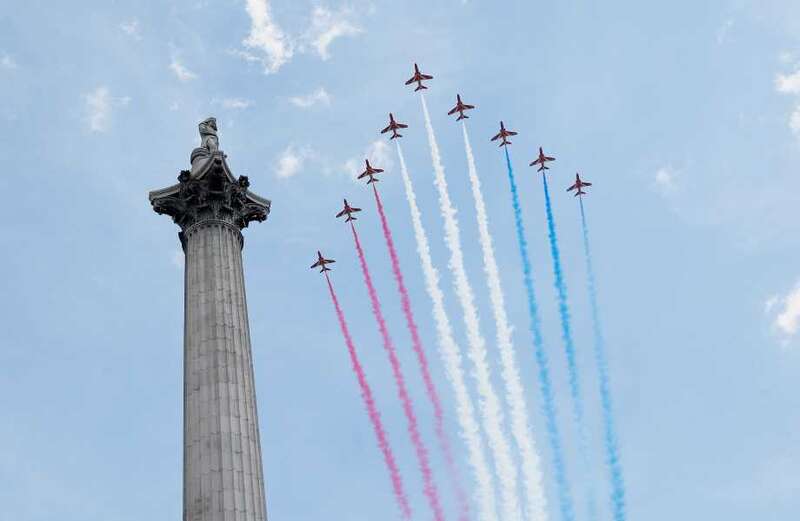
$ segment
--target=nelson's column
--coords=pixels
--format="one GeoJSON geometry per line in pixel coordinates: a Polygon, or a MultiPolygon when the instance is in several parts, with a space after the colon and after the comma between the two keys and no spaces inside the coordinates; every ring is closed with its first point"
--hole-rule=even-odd
{"type": "Polygon", "coordinates": [[[234,177],[218,144],[216,120],[210,117],[199,124],[201,146],[193,150],[190,157],[191,169],[179,172],[178,183],[163,189],[150,192],[149,199],[156,213],[169,215],[181,230],[178,235],[185,254],[183,502],[183,521],[267,521],[253,368],[241,254],[244,241],[240,230],[253,221],[265,221],[271,202],[249,191],[248,177],[234,177]]]}

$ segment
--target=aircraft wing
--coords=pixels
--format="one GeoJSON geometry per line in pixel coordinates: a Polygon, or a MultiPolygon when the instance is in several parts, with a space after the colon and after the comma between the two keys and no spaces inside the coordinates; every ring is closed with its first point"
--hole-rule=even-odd
{"type": "Polygon", "coordinates": [[[571,191],[577,189],[575,188],[579,188],[577,184],[577,183],[571,186],[572,187],[567,188],[567,191],[571,191]]]}
{"type": "Polygon", "coordinates": [[[506,134],[510,136],[518,135],[517,134],[517,132],[513,131],[506,131],[506,134]]]}
{"type": "Polygon", "coordinates": [[[592,186],[592,183],[588,182],[582,182],[583,186],[592,186]]]}
{"type": "Polygon", "coordinates": [[[498,134],[491,138],[491,141],[495,141],[501,138],[502,137],[502,133],[498,133],[498,134]]]}
{"type": "Polygon", "coordinates": [[[390,125],[386,127],[382,130],[381,131],[382,134],[387,132],[391,130],[392,128],[391,123],[390,125]]]}
{"type": "Polygon", "coordinates": [[[338,218],[342,216],[346,213],[346,210],[343,210],[338,213],[337,213],[335,217],[338,218]]]}
{"type": "Polygon", "coordinates": [[[409,85],[416,81],[415,77],[413,77],[411,78],[405,82],[405,85],[409,85]]]}
{"type": "Polygon", "coordinates": [[[463,109],[467,110],[476,108],[472,105],[465,104],[464,106],[463,104],[463,109]]]}
{"type": "Polygon", "coordinates": [[[446,114],[451,115],[455,113],[459,110],[459,107],[457,105],[446,114]]]}
{"type": "Polygon", "coordinates": [[[317,268],[315,267],[320,267],[321,265],[320,261],[318,261],[316,262],[310,266],[310,269],[317,268]]]}
{"type": "Polygon", "coordinates": [[[424,74],[420,74],[421,79],[426,80],[434,79],[433,78],[433,76],[424,74]]]}

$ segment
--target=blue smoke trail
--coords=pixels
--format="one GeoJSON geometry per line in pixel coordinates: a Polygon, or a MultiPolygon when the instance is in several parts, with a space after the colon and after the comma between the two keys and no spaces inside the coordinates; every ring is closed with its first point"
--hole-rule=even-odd
{"type": "Polygon", "coordinates": [[[537,365],[548,439],[551,447],[561,515],[563,521],[575,521],[574,508],[566,474],[560,435],[557,423],[555,403],[549,369],[549,365],[543,342],[540,320],[534,287],[532,269],[522,217],[522,212],[510,157],[506,147],[505,153],[516,228],[516,232],[523,268],[524,282],[527,294],[530,325],[537,365]]]}
{"type": "Polygon", "coordinates": [[[576,360],[574,343],[572,335],[570,315],[567,296],[567,290],[562,271],[559,249],[546,175],[542,175],[544,191],[549,243],[553,265],[554,283],[556,289],[558,301],[558,308],[561,325],[561,334],[567,360],[569,386],[573,404],[573,414],[578,433],[579,453],[587,485],[587,493],[588,513],[590,520],[595,520],[597,515],[591,476],[589,472],[590,466],[588,454],[588,440],[584,417],[584,409],[576,360]]]}
{"type": "Polygon", "coordinates": [[[625,505],[625,492],[622,468],[619,452],[614,419],[612,411],[612,404],[607,361],[598,308],[596,287],[589,241],[589,235],[582,198],[579,198],[587,278],[587,286],[590,303],[593,326],[595,359],[599,376],[600,392],[604,426],[604,438],[606,454],[606,460],[610,473],[612,492],[611,498],[613,517],[615,521],[622,521],[626,520],[625,505]]]}

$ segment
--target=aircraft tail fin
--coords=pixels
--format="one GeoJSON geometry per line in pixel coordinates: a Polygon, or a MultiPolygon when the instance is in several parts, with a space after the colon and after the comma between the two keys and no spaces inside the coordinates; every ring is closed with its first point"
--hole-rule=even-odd
{"type": "Polygon", "coordinates": [[[427,89],[428,88],[424,85],[420,84],[419,85],[415,90],[415,92],[418,91],[425,89],[427,89]]]}

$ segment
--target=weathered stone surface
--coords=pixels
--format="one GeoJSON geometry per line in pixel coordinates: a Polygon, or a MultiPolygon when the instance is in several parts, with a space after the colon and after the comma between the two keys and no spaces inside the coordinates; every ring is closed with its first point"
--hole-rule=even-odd
{"type": "Polygon", "coordinates": [[[250,192],[247,177],[235,178],[225,162],[225,155],[217,149],[216,122],[211,118],[200,124],[204,146],[192,153],[193,169],[180,173],[179,184],[150,193],[150,201],[157,213],[170,215],[181,228],[180,236],[185,254],[184,408],[184,521],[263,521],[267,519],[253,367],[241,253],[243,242],[240,230],[253,221],[263,221],[269,213],[270,202],[250,192]]]}
{"type": "Polygon", "coordinates": [[[184,170],[178,176],[178,184],[159,190],[152,191],[149,197],[154,210],[158,213],[170,215],[177,224],[184,230],[196,223],[210,219],[221,220],[234,225],[241,229],[247,227],[252,220],[260,222],[266,219],[270,210],[270,202],[248,190],[249,180],[246,176],[234,177],[228,166],[223,152],[217,151],[204,155],[193,155],[196,167],[190,171],[184,170]]]}

